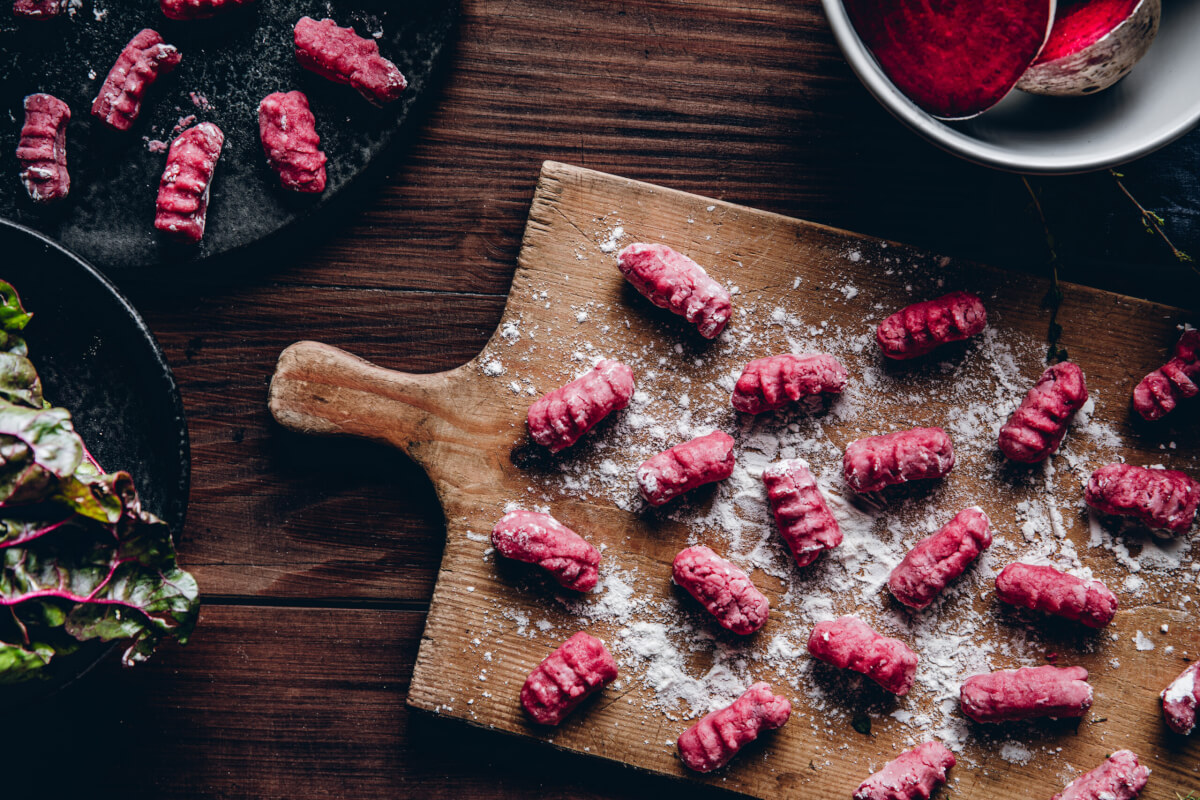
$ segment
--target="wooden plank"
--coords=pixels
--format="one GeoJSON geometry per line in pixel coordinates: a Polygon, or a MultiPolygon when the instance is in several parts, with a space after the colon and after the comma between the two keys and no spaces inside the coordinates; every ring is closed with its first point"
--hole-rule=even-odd
{"type": "MultiPolygon", "coordinates": [[[[1118,645],[1050,629],[1042,646],[1064,649],[1059,658],[1091,668],[1099,699],[1091,721],[1072,733],[1058,727],[1004,731],[1052,753],[1004,760],[1004,739],[975,730],[968,738],[956,782],[964,797],[994,795],[1000,786],[1019,785],[1012,797],[1044,798],[1061,788],[1064,769],[1091,766],[1117,746],[1135,746],[1167,779],[1183,777],[1161,732],[1153,698],[1195,649],[1177,582],[1192,573],[1131,583],[1116,558],[1089,546],[1087,521],[1077,513],[1080,477],[1115,455],[1197,469],[1196,421],[1168,429],[1174,447],[1128,420],[1128,392],[1139,376],[1161,360],[1183,315],[1179,311],[1071,285],[1060,316],[1066,345],[1086,372],[1104,431],[1073,436],[1056,469],[1037,479],[992,463],[990,437],[974,438],[968,401],[1007,402],[1028,387],[1041,369],[1045,284],[811,224],[550,162],[543,171],[502,327],[480,356],[465,367],[434,375],[406,375],[374,367],[323,346],[305,345],[285,352],[272,385],[272,411],[292,429],[374,438],[403,449],[428,471],[447,515],[446,548],[409,702],[429,710],[669,775],[688,777],[674,755],[672,741],[686,726],[678,706],[663,708],[644,663],[630,657],[630,624],[686,614],[666,579],[674,552],[693,539],[735,547],[723,520],[706,515],[713,495],[676,513],[645,513],[627,502],[627,487],[588,479],[601,474],[603,460],[631,475],[628,450],[651,453],[652,431],[617,426],[555,462],[528,457],[522,417],[531,397],[562,383],[589,361],[588,348],[634,363],[655,422],[671,425],[662,405],[687,385],[693,404],[677,403],[672,414],[724,407],[721,381],[749,358],[793,346],[797,338],[826,344],[847,362],[851,373],[877,385],[861,392],[853,413],[830,416],[803,430],[827,443],[809,456],[823,471],[840,463],[840,449],[857,436],[915,424],[944,424],[966,436],[958,470],[938,489],[893,497],[890,511],[907,531],[925,523],[912,513],[946,512],[977,501],[986,507],[1002,540],[997,566],[1023,552],[1021,502],[1062,502],[1062,533],[1087,566],[1119,588],[1132,606],[1113,628],[1118,645]],[[487,553],[486,533],[508,504],[547,505],[565,522],[585,531],[633,581],[656,616],[596,614],[601,597],[582,607],[566,604],[487,553]],[[677,321],[648,307],[622,282],[605,239],[624,226],[627,241],[664,240],[686,251],[738,286],[738,315],[723,343],[700,347],[677,321]],[[965,358],[959,375],[936,364],[910,371],[881,365],[873,346],[855,348],[885,311],[958,285],[983,293],[1004,348],[999,356],[965,358]],[[555,644],[583,625],[622,651],[628,673],[620,686],[554,731],[535,730],[514,701],[525,675],[555,644]],[[1175,630],[1156,651],[1133,648],[1135,631],[1153,632],[1175,630]],[[977,399],[954,390],[959,379],[985,393],[977,399]]],[[[740,651],[756,677],[793,684],[794,721],[723,773],[699,779],[755,796],[806,796],[819,786],[841,796],[917,734],[883,704],[855,691],[833,703],[798,685],[819,675],[772,656],[767,647],[782,635],[792,647],[808,633],[798,598],[818,585],[758,563],[758,585],[771,597],[777,616],[740,651]],[[867,709],[876,721],[871,738],[855,736],[849,718],[867,709]]],[[[1005,638],[989,661],[1000,667],[1032,656],[1028,639],[1043,635],[995,611],[987,588],[976,573],[954,614],[973,615],[971,647],[987,647],[989,636],[1005,638]]],[[[915,637],[915,624],[881,606],[876,590],[838,599],[839,612],[857,609],[915,637]]],[[[748,427],[727,410],[716,417],[745,439],[779,421],[748,427]]],[[[686,673],[696,678],[709,669],[708,645],[689,656],[686,673]]],[[[927,715],[936,696],[919,695],[900,709],[927,715]]]]}
{"type": "MultiPolygon", "coordinates": [[[[130,671],[111,658],[81,682],[32,709],[8,709],[12,719],[21,719],[22,734],[6,741],[4,764],[22,766],[8,771],[5,783],[11,796],[196,798],[316,800],[333,797],[423,797],[439,800],[468,797],[514,800],[539,794],[545,785],[571,786],[581,765],[579,757],[550,757],[538,746],[485,731],[465,732],[460,724],[409,710],[404,703],[424,617],[421,611],[323,609],[206,605],[197,635],[186,648],[168,646],[148,663],[130,671]]],[[[626,770],[610,770],[569,794],[581,800],[633,795],[656,784],[626,770]]]]}

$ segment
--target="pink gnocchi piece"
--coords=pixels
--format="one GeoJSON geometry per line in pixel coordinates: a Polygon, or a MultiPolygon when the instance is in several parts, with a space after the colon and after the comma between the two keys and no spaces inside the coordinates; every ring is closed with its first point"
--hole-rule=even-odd
{"type": "Polygon", "coordinates": [[[643,463],[636,472],[641,496],[651,505],[659,506],[684,493],[705,484],[724,480],[731,475],[734,467],[733,438],[720,430],[707,435],[698,437],[657,454],[643,463]]]}
{"type": "Polygon", "coordinates": [[[186,130],[174,140],[169,148],[166,165],[160,182],[156,206],[155,228],[180,242],[195,243],[202,239],[206,225],[206,217],[213,175],[224,141],[224,134],[214,123],[205,122],[186,130]]]}
{"type": "Polygon", "coordinates": [[[791,703],[785,696],[773,694],[770,684],[759,682],[754,684],[729,706],[707,714],[680,736],[677,743],[681,759],[689,769],[702,773],[714,771],[728,764],[743,747],[756,740],[762,732],[781,728],[787,721],[791,712],[791,703]]]}
{"type": "Polygon", "coordinates": [[[1059,448],[1072,416],[1087,402],[1088,395],[1082,370],[1073,362],[1061,362],[1048,367],[1000,431],[998,440],[999,448],[1008,458],[1021,463],[1037,463],[1043,461],[1059,448]]]}
{"type": "Polygon", "coordinates": [[[208,19],[216,16],[223,12],[254,2],[254,0],[160,0],[160,6],[163,13],[169,19],[181,21],[208,19]]]}
{"type": "Polygon", "coordinates": [[[726,629],[741,635],[748,635],[758,630],[766,623],[769,613],[769,601],[754,585],[746,573],[705,546],[698,545],[681,550],[673,560],[672,573],[674,582],[689,593],[726,629]]]}
{"type": "Polygon", "coordinates": [[[296,57],[301,66],[331,81],[351,86],[373,105],[382,106],[399,98],[407,87],[407,80],[394,63],[382,57],[376,40],[358,36],[351,27],[341,28],[331,19],[315,20],[305,15],[294,26],[294,42],[296,57]]]}
{"type": "Polygon", "coordinates": [[[901,754],[863,782],[853,796],[854,800],[927,800],[935,790],[946,782],[948,770],[956,765],[956,759],[953,753],[938,741],[928,741],[901,754]]]}
{"type": "Polygon", "coordinates": [[[1139,764],[1137,756],[1129,750],[1120,750],[1113,753],[1098,767],[1080,776],[1073,781],[1061,792],[1055,795],[1051,800],[1135,800],[1147,783],[1150,771],[1147,767],[1139,764]]]}
{"type": "Polygon", "coordinates": [[[109,127],[117,131],[127,131],[136,120],[149,87],[160,77],[169,73],[180,63],[181,55],[175,47],[166,43],[158,32],[147,28],[138,32],[124,48],[106,78],[91,108],[92,115],[109,127]]]}
{"type": "Polygon", "coordinates": [[[552,726],[557,725],[589,696],[613,681],[618,675],[617,664],[603,643],[598,639],[582,631],[570,637],[540,663],[528,676],[520,692],[522,706],[533,720],[539,724],[552,726]]]}
{"type": "Polygon", "coordinates": [[[1200,330],[1191,329],[1185,331],[1175,346],[1173,357],[1163,366],[1146,375],[1135,388],[1133,394],[1133,407],[1145,420],[1152,421],[1160,419],[1172,411],[1182,399],[1197,397],[1200,391],[1200,330]]]}
{"type": "Polygon", "coordinates": [[[703,337],[711,339],[719,335],[726,325],[731,315],[732,303],[729,292],[692,259],[663,244],[633,243],[621,250],[617,257],[618,268],[632,285],[653,304],[686,318],[688,322],[695,324],[703,337]]]}
{"type": "Polygon", "coordinates": [[[282,188],[304,193],[321,193],[326,187],[326,155],[320,148],[320,138],[316,131],[316,120],[310,109],[306,95],[298,90],[285,93],[277,92],[266,96],[258,106],[260,139],[269,165],[278,174],[282,188]]]}
{"type": "Polygon", "coordinates": [[[765,469],[762,477],[766,488],[768,501],[781,535],[787,543],[798,566],[808,566],[816,560],[822,551],[839,546],[843,538],[838,522],[829,509],[808,467],[800,460],[788,460],[773,464],[765,469]]]}
{"type": "Polygon", "coordinates": [[[907,553],[903,560],[891,572],[888,583],[891,593],[904,605],[919,610],[928,607],[950,582],[961,575],[967,568],[992,542],[989,518],[979,507],[971,507],[961,511],[936,533],[923,539],[907,553]]]}
{"type": "Polygon", "coordinates": [[[986,327],[987,315],[981,299],[970,292],[956,291],[938,298],[910,305],[891,315],[878,326],[876,334],[877,341],[885,356],[898,360],[911,359],[931,352],[942,345],[966,339],[979,333],[986,327]]]}
{"type": "Polygon", "coordinates": [[[995,579],[997,597],[1003,602],[1057,616],[1097,629],[1107,626],[1113,619],[1118,607],[1118,598],[1100,581],[1082,579],[1046,565],[1035,565],[1015,562],[1006,566],[995,579]]]}
{"type": "Polygon", "coordinates": [[[1136,518],[1147,526],[1177,534],[1187,532],[1193,524],[1200,501],[1200,483],[1181,471],[1151,469],[1120,463],[1112,463],[1099,468],[1091,476],[1085,490],[1085,503],[1103,513],[1136,518]]]}
{"type": "Polygon", "coordinates": [[[814,628],[808,640],[808,649],[811,655],[838,668],[853,670],[866,676],[888,691],[900,696],[910,691],[915,679],[918,656],[901,640],[880,635],[864,622],[853,616],[844,616],[836,620],[820,622],[814,628]]]}
{"type": "Polygon", "coordinates": [[[1088,673],[1085,668],[1076,666],[1063,668],[1048,665],[1002,670],[971,676],[960,687],[960,704],[965,715],[979,723],[992,723],[1048,717],[1059,718],[1080,718],[1087,712],[1093,701],[1093,688],[1087,681],[1088,673]]]}
{"type": "Polygon", "coordinates": [[[934,479],[945,476],[954,466],[955,458],[951,440],[942,428],[915,428],[882,435],[863,438],[851,443],[846,449],[843,460],[843,471],[846,482],[856,491],[862,493],[878,491],[890,486],[914,480],[934,479]]]}
{"type": "Polygon", "coordinates": [[[39,93],[26,96],[23,103],[25,116],[16,153],[20,166],[20,178],[30,198],[36,203],[50,203],[64,199],[69,195],[70,178],[67,166],[66,131],[71,114],[68,104],[49,94],[39,93]]]}
{"type": "Polygon", "coordinates": [[[534,441],[554,452],[558,452],[574,444],[608,415],[627,406],[634,390],[634,377],[631,369],[619,361],[606,359],[598,362],[594,368],[576,380],[541,397],[531,405],[527,415],[527,426],[534,441]]]}
{"type": "Polygon", "coordinates": [[[521,510],[515,510],[504,515],[496,524],[492,533],[492,544],[503,557],[537,565],[546,570],[560,584],[569,589],[584,592],[590,591],[597,583],[598,566],[601,556],[599,551],[575,532],[547,514],[521,510]]]}
{"type": "Polygon", "coordinates": [[[731,397],[732,408],[745,413],[757,414],[782,408],[789,403],[826,394],[840,394],[846,386],[848,378],[847,371],[833,356],[826,354],[813,354],[803,355],[783,354],[750,361],[743,369],[731,397]]]}
{"type": "Polygon", "coordinates": [[[1200,685],[1198,685],[1197,676],[1200,672],[1200,662],[1195,662],[1188,666],[1161,694],[1163,714],[1168,727],[1177,734],[1190,735],[1196,727],[1196,713],[1197,705],[1200,700],[1200,685]]]}
{"type": "Polygon", "coordinates": [[[13,13],[15,17],[33,20],[44,20],[51,19],[60,15],[65,5],[65,0],[15,0],[13,7],[13,13]]]}

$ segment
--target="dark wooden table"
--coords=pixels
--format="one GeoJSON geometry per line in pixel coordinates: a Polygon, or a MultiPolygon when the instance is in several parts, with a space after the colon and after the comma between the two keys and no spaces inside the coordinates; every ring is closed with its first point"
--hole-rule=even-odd
{"type": "MultiPolygon", "coordinates": [[[[282,251],[256,254],[230,269],[122,283],[159,337],[177,374],[190,418],[194,472],[189,521],[179,540],[181,559],[198,577],[206,599],[199,626],[187,648],[169,647],[136,671],[109,662],[52,700],[7,716],[3,757],[11,796],[232,797],[621,798],[676,791],[678,785],[412,712],[404,700],[442,548],[443,522],[429,483],[405,457],[377,446],[291,437],[271,422],[264,403],[267,382],[280,349],[300,338],[318,338],[389,367],[420,372],[454,367],[477,353],[500,317],[540,163],[551,158],[1033,272],[1047,269],[1047,237],[1021,178],[977,168],[937,151],[897,124],[866,94],[840,58],[816,0],[614,2],[610,0],[465,0],[459,43],[441,97],[394,170],[323,230],[282,251]]],[[[1197,272],[1176,260],[1107,173],[1072,178],[1035,179],[1065,278],[1175,304],[1198,304],[1197,272]]],[[[1134,196],[1161,214],[1176,246],[1200,251],[1194,136],[1122,171],[1134,196]]]]}

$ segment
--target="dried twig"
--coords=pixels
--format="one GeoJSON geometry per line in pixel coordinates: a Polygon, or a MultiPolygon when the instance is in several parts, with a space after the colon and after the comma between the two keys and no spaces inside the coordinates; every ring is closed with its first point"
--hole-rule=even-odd
{"type": "Polygon", "coordinates": [[[1048,363],[1068,360],[1067,350],[1059,345],[1063,329],[1057,321],[1057,315],[1064,298],[1064,294],[1060,285],[1057,268],[1059,260],[1053,235],[1038,196],[1026,176],[1021,176],[1022,181],[1028,192],[1042,224],[1046,243],[1049,255],[1048,262],[1051,280],[1051,287],[1043,299],[1043,304],[1050,312],[1050,319],[1047,333],[1048,349],[1046,359],[1048,363]]]}
{"type": "Polygon", "coordinates": [[[1139,211],[1143,225],[1146,227],[1147,231],[1156,234],[1164,242],[1178,261],[1189,264],[1192,270],[1200,274],[1200,270],[1196,266],[1193,257],[1181,250],[1170,240],[1165,231],[1165,221],[1162,216],[1144,207],[1132,194],[1123,183],[1122,179],[1124,175],[1110,168],[1109,171],[1121,191],[1139,211]]]}

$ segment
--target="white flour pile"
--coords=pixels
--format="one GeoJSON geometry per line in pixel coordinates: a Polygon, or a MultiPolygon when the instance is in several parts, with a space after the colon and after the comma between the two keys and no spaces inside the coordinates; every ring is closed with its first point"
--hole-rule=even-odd
{"type": "MultiPolygon", "coordinates": [[[[710,272],[724,277],[734,296],[734,316],[725,334],[708,344],[644,302],[582,303],[556,286],[520,287],[547,310],[564,303],[554,322],[508,321],[480,359],[483,372],[517,395],[536,397],[576,377],[601,358],[617,358],[633,368],[638,385],[630,406],[531,477],[527,495],[513,498],[510,506],[553,510],[568,499],[649,519],[671,546],[704,543],[744,568],[772,600],[771,618],[764,630],[744,639],[723,631],[670,583],[669,567],[655,566],[619,533],[623,520],[606,530],[602,512],[578,532],[603,546],[600,584],[589,596],[568,598],[531,582],[553,622],[535,626],[527,612],[496,603],[478,649],[506,636],[544,637],[555,644],[583,626],[607,641],[622,669],[612,696],[639,708],[648,744],[672,750],[687,721],[730,702],[754,680],[765,680],[794,697],[793,725],[810,726],[831,761],[864,721],[864,712],[876,726],[902,726],[901,740],[914,744],[934,736],[959,753],[978,736],[957,710],[958,685],[969,675],[1004,667],[1047,663],[1048,654],[1063,647],[1028,616],[999,608],[992,591],[994,576],[1010,560],[1048,563],[1084,577],[1096,570],[1128,607],[1166,600],[1191,609],[1190,589],[1200,574],[1187,537],[1159,541],[1093,518],[1082,505],[1082,485],[1093,469],[1121,457],[1122,439],[1104,419],[1123,414],[1128,398],[1092,395],[1057,454],[1036,470],[1013,469],[996,451],[996,433],[1044,367],[1045,342],[1012,332],[994,311],[986,332],[965,346],[946,347],[944,360],[918,365],[885,364],[874,342],[874,327],[900,305],[882,289],[838,281],[819,287],[803,276],[768,291],[748,291],[754,273],[731,256],[710,272]],[[841,481],[841,456],[850,440],[918,425],[941,425],[953,439],[958,464],[946,480],[902,488],[880,499],[855,496],[841,481]],[[914,614],[892,600],[884,583],[907,549],[970,505],[981,505],[993,520],[994,545],[926,611],[914,614]],[[831,352],[850,370],[850,386],[825,410],[796,409],[753,417],[733,412],[728,397],[743,364],[754,358],[780,353],[831,352]],[[882,633],[904,639],[920,656],[916,687],[898,700],[859,677],[813,661],[804,646],[815,622],[855,612],[882,633]],[[785,457],[806,459],[842,527],[845,542],[805,569],[796,568],[773,523],[760,479],[764,467],[785,457]],[[718,428],[735,435],[737,466],[730,479],[655,511],[638,496],[633,475],[640,462],[665,448],[718,428]],[[562,365],[552,380],[524,371],[534,361],[562,365]]],[[[907,303],[965,286],[938,276],[946,262],[905,265],[885,248],[871,253],[866,246],[841,255],[861,269],[864,262],[903,284],[907,303]]],[[[1005,762],[1063,770],[1054,745],[1030,725],[1029,736],[976,742],[1005,762]]],[[[576,244],[572,258],[615,273],[615,252],[634,240],[615,214],[600,220],[592,241],[576,244]]],[[[1080,634],[1060,656],[1101,650],[1112,670],[1121,658],[1170,639],[1155,628],[1130,641],[1080,634]]],[[[1197,471],[1197,463],[1169,450],[1172,466],[1197,471]]],[[[515,703],[515,685],[491,701],[515,703]]],[[[486,536],[479,536],[480,554],[490,560],[486,536]]]]}

